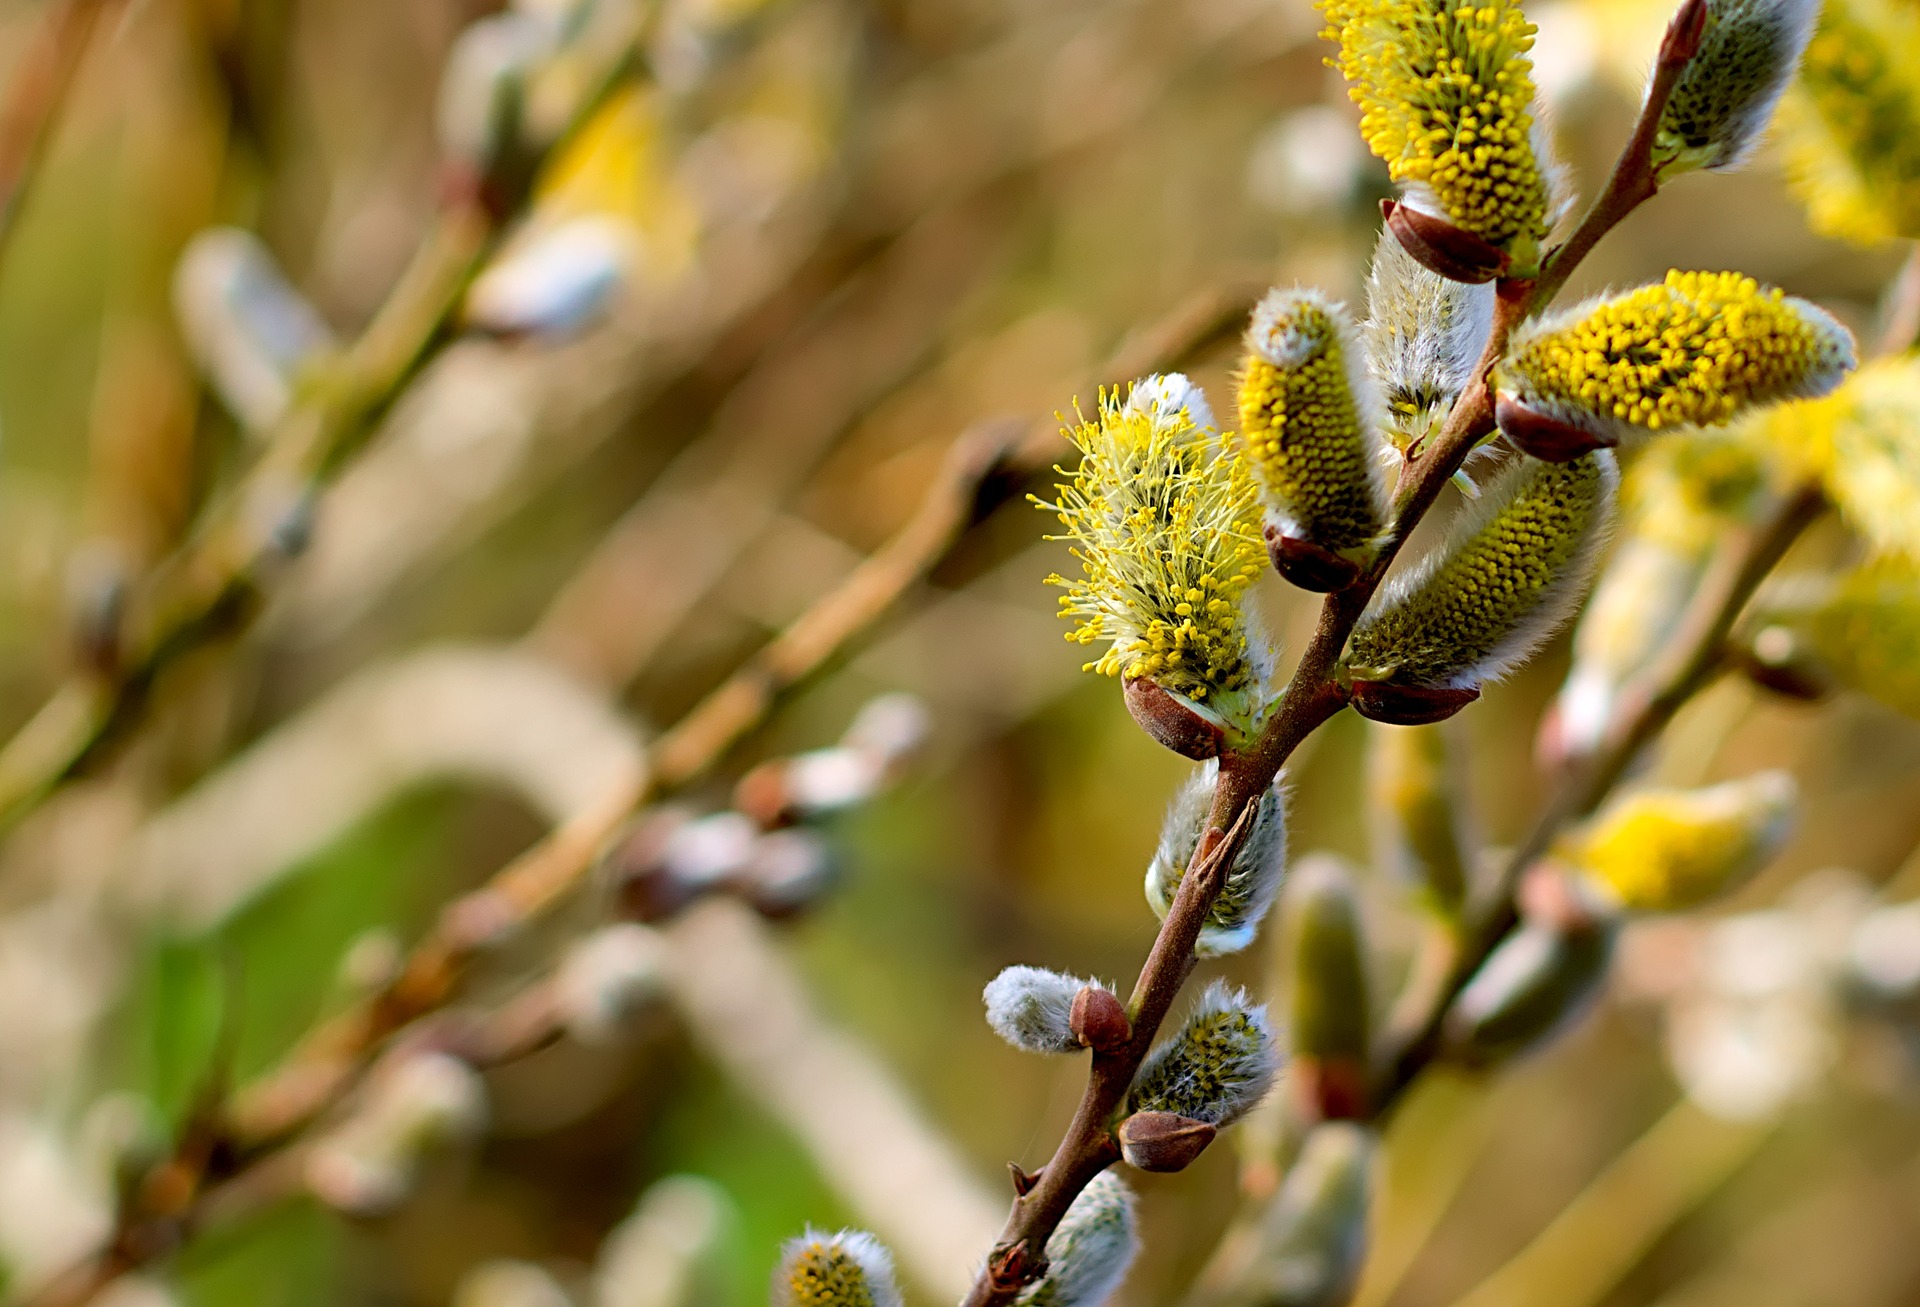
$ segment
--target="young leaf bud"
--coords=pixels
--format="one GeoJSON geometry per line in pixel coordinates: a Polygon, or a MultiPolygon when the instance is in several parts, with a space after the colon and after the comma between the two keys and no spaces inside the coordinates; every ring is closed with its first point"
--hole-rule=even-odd
{"type": "Polygon", "coordinates": [[[1496,296],[1492,285],[1470,285],[1442,277],[1413,258],[1393,235],[1384,232],[1376,245],[1367,283],[1368,315],[1361,329],[1371,372],[1383,394],[1389,435],[1403,453],[1432,433],[1466,385],[1490,335],[1496,296]]]}
{"type": "Polygon", "coordinates": [[[804,1235],[785,1244],[774,1280],[771,1307],[902,1307],[902,1299],[896,1283],[891,1253],[869,1233],[844,1230],[830,1236],[809,1228],[804,1235]]]}
{"type": "Polygon", "coordinates": [[[1131,1167],[1151,1173],[1171,1173],[1183,1170],[1195,1160],[1216,1137],[1218,1129],[1215,1125],[1163,1111],[1144,1111],[1132,1114],[1121,1123],[1117,1133],[1123,1158],[1131,1167]]]}
{"type": "Polygon", "coordinates": [[[1589,301],[1522,327],[1494,374],[1497,419],[1508,440],[1534,456],[1556,462],[1639,435],[1678,427],[1721,425],[1751,406],[1827,394],[1855,367],[1854,343],[1847,329],[1823,310],[1738,274],[1669,271],[1664,281],[1620,296],[1589,301]]]}
{"type": "Polygon", "coordinates": [[[1165,1112],[1222,1127],[1232,1123],[1259,1103],[1271,1088],[1278,1069],[1278,1055],[1264,1006],[1251,1004],[1244,993],[1216,980],[1206,988],[1178,1034],[1153,1049],[1139,1070],[1128,1097],[1129,1112],[1165,1112]]]}
{"type": "Polygon", "coordinates": [[[1248,331],[1238,395],[1242,446],[1265,506],[1265,534],[1271,559],[1284,577],[1301,588],[1321,592],[1342,589],[1357,579],[1385,525],[1388,509],[1380,404],[1360,346],[1343,307],[1312,290],[1270,291],[1256,308],[1248,331]]]}
{"type": "Polygon", "coordinates": [[[256,235],[238,228],[214,227],[195,234],[181,254],[173,280],[173,306],[187,348],[225,406],[251,433],[262,434],[285,413],[301,370],[334,345],[333,333],[308,301],[289,284],[273,256],[256,235]]]}
{"type": "Polygon", "coordinates": [[[1612,455],[1602,451],[1559,465],[1521,459],[1505,469],[1460,519],[1447,542],[1382,589],[1355,630],[1346,656],[1357,710],[1373,719],[1406,724],[1437,720],[1463,705],[1483,683],[1496,680],[1520,664],[1560,623],[1584,589],[1611,517],[1617,474],[1612,455]]]}
{"type": "Polygon", "coordinates": [[[1291,923],[1291,1008],[1292,1080],[1310,1119],[1352,1119],[1364,1112],[1371,1020],[1371,1001],[1359,912],[1351,882],[1344,867],[1331,856],[1317,855],[1304,860],[1291,882],[1288,913],[1291,923]]]}
{"type": "Polygon", "coordinates": [[[1083,458],[1055,502],[1034,501],[1060,521],[1081,565],[1080,578],[1048,577],[1068,592],[1060,599],[1062,615],[1077,622],[1068,639],[1087,646],[1106,641],[1109,648],[1085,670],[1123,677],[1129,685],[1128,705],[1157,737],[1191,755],[1218,732],[1250,734],[1266,708],[1266,653],[1250,629],[1241,601],[1259,573],[1262,550],[1254,488],[1245,462],[1208,427],[1205,401],[1184,377],[1149,377],[1133,387],[1126,400],[1103,392],[1095,420],[1082,420],[1066,433],[1083,458]]]}
{"type": "MultiPolygon", "coordinates": [[[[1274,901],[1285,872],[1286,850],[1285,803],[1281,777],[1261,798],[1250,826],[1236,851],[1220,894],[1216,897],[1194,947],[1196,955],[1209,958],[1241,951],[1254,941],[1259,926],[1274,901]]],[[[1209,762],[1199,767],[1177,793],[1164,820],[1160,840],[1146,876],[1145,890],[1149,907],[1164,921],[1202,838],[1217,776],[1217,763],[1209,762]]]]}
{"type": "Polygon", "coordinates": [[[1019,1307],[1102,1307],[1125,1278],[1139,1247],[1132,1195],[1124,1182],[1110,1170],[1095,1176],[1074,1200],[1046,1244],[1047,1269],[1041,1278],[1025,1287],[1016,1301],[1019,1307]]]}
{"type": "Polygon", "coordinates": [[[463,1062],[444,1054],[413,1052],[390,1057],[372,1076],[358,1112],[314,1145],[306,1161],[306,1181],[317,1198],[341,1211],[369,1215],[390,1210],[406,1196],[423,1153],[438,1144],[478,1132],[486,1116],[485,1094],[478,1075],[463,1062]]]}
{"type": "Polygon", "coordinates": [[[988,1022],[1001,1037],[1016,1048],[1035,1053],[1071,1053],[1087,1046],[1076,1030],[1073,1018],[1078,998],[1085,989],[1105,989],[1095,983],[1040,968],[1020,965],[1004,968],[983,990],[988,1022]]]}
{"type": "Polygon", "coordinates": [[[1815,35],[1805,53],[1796,87],[1781,106],[1780,121],[1791,183],[1808,207],[1813,227],[1822,234],[1867,244],[1920,235],[1920,71],[1920,17],[1910,6],[1884,0],[1830,0],[1822,6],[1815,35]]]}
{"type": "Polygon", "coordinates": [[[1684,67],[1661,118],[1655,138],[1653,160],[1656,172],[1664,178],[1695,169],[1728,170],[1744,165],[1755,151],[1776,104],[1797,70],[1819,12],[1819,0],[1706,0],[1707,16],[1697,52],[1684,67]]]}
{"type": "Polygon", "coordinates": [[[1459,792],[1457,763],[1451,756],[1450,731],[1439,726],[1405,727],[1376,724],[1370,732],[1369,782],[1373,814],[1372,827],[1379,842],[1378,861],[1396,871],[1404,883],[1417,887],[1423,905],[1445,920],[1457,920],[1466,898],[1474,844],[1464,826],[1464,796],[1459,792]]]}
{"type": "Polygon", "coordinates": [[[1324,0],[1328,37],[1341,45],[1337,64],[1362,112],[1361,133],[1404,192],[1404,201],[1389,214],[1389,225],[1411,253],[1436,271],[1460,280],[1487,281],[1498,275],[1533,276],[1549,224],[1548,183],[1534,150],[1532,105],[1535,97],[1528,52],[1535,32],[1517,5],[1504,0],[1478,8],[1440,9],[1426,0],[1324,0]]]}
{"type": "Polygon", "coordinates": [[[1628,796],[1606,809],[1583,835],[1566,842],[1559,855],[1609,889],[1627,910],[1647,912],[1682,911],[1697,907],[1737,886],[1776,855],[1793,830],[1798,791],[1790,774],[1772,771],[1695,790],[1647,790],[1628,796]]]}
{"type": "Polygon", "coordinates": [[[1131,1022],[1124,1004],[1109,990],[1097,984],[1087,984],[1075,996],[1071,1007],[1069,1025],[1078,1043],[1100,1052],[1116,1052],[1131,1039],[1131,1022]]]}
{"type": "Polygon", "coordinates": [[[1533,869],[1523,887],[1522,924],[1494,950],[1455,1000],[1445,1019],[1444,1040],[1452,1056],[1470,1064],[1486,1065],[1534,1047],[1584,1010],[1605,976],[1618,926],[1609,906],[1565,874],[1544,865],[1533,869]]]}
{"type": "Polygon", "coordinates": [[[1307,1134],[1282,1186],[1271,1198],[1259,1219],[1256,1254],[1231,1300],[1269,1307],[1342,1307],[1350,1301],[1365,1260],[1375,1140],[1370,1130],[1350,1122],[1330,1121],[1314,1126],[1307,1134]]]}

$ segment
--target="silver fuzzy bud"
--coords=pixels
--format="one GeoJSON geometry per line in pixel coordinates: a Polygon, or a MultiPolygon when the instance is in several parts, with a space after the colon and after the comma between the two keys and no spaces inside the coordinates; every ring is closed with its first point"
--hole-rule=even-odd
{"type": "Polygon", "coordinates": [[[1084,988],[1100,988],[1096,983],[1034,966],[1016,965],[1003,969],[982,991],[988,1021],[996,1033],[1016,1048],[1035,1053],[1071,1053],[1084,1046],[1074,1027],[1073,1016],[1076,998],[1084,988]]]}
{"type": "Polygon", "coordinates": [[[1016,1301],[1020,1307],[1097,1307],[1107,1301],[1126,1276],[1138,1249],[1138,1233],[1131,1192],[1123,1181],[1110,1170],[1096,1175],[1075,1199],[1045,1247],[1048,1267],[1043,1277],[1024,1288],[1016,1301]]]}
{"type": "MultiPolygon", "coordinates": [[[[1195,945],[1195,955],[1206,957],[1236,953],[1250,945],[1277,895],[1284,875],[1286,859],[1285,799],[1280,778],[1261,798],[1251,825],[1234,856],[1221,891],[1212,906],[1195,945]]],[[[1217,761],[1209,761],[1198,768],[1176,795],[1165,818],[1158,847],[1146,874],[1145,891],[1149,907],[1163,921],[1170,911],[1182,880],[1203,835],[1217,776],[1217,761]]]]}
{"type": "Polygon", "coordinates": [[[1216,1126],[1232,1124],[1258,1104],[1272,1088],[1279,1066],[1279,1056],[1265,1006],[1252,1004],[1244,993],[1216,980],[1206,988],[1179,1032],[1153,1050],[1142,1065],[1127,1098],[1130,1112],[1167,1112],[1216,1126]]]}

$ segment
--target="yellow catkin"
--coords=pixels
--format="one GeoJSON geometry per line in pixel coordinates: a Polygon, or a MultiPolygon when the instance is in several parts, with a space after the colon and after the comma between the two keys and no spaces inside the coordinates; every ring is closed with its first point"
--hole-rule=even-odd
{"type": "Polygon", "coordinates": [[[1328,37],[1341,46],[1335,65],[1350,82],[1350,96],[1362,111],[1361,132],[1396,183],[1425,191],[1453,224],[1508,252],[1521,272],[1533,266],[1549,224],[1549,184],[1534,150],[1530,51],[1535,31],[1517,5],[1504,0],[1454,6],[1434,0],[1324,0],[1328,37]]]}
{"type": "Polygon", "coordinates": [[[1823,665],[1845,686],[1869,696],[1907,717],[1920,718],[1920,570],[1904,559],[1883,559],[1847,575],[1793,621],[1806,635],[1823,665]]]}
{"type": "Polygon", "coordinates": [[[1849,526],[1866,538],[1878,554],[1896,554],[1920,562],[1920,357],[1883,359],[1867,365],[1825,400],[1780,408],[1753,425],[1754,435],[1789,465],[1818,477],[1849,526]]]}
{"type": "Polygon", "coordinates": [[[1672,271],[1660,283],[1571,310],[1523,333],[1495,372],[1496,389],[1548,415],[1615,441],[1630,433],[1725,423],[1749,405],[1829,392],[1854,364],[1853,344],[1846,330],[1822,310],[1740,274],[1672,271]]]}
{"type": "Polygon", "coordinates": [[[1697,907],[1737,886],[1778,852],[1792,828],[1797,793],[1791,778],[1783,772],[1770,772],[1740,780],[1693,790],[1652,790],[1629,796],[1602,814],[1585,836],[1563,847],[1560,855],[1609,888],[1628,909],[1638,911],[1680,911],[1697,907]]]}
{"type": "Polygon", "coordinates": [[[1802,60],[1800,78],[1782,105],[1779,120],[1791,184],[1806,204],[1814,227],[1824,234],[1867,244],[1920,235],[1920,10],[1896,0],[1827,0],[1814,36],[1802,60]]]}
{"type": "Polygon", "coordinates": [[[1238,391],[1242,447],[1264,502],[1286,534],[1340,553],[1356,553],[1370,546],[1383,527],[1384,491],[1379,421],[1358,343],[1342,309],[1315,291],[1272,291],[1256,309],[1247,339],[1238,391]]]}
{"type": "Polygon", "coordinates": [[[1066,589],[1060,612],[1076,624],[1068,639],[1088,646],[1106,641],[1109,647],[1085,669],[1108,675],[1151,678],[1173,692],[1217,704],[1219,697],[1251,688],[1258,675],[1241,600],[1266,563],[1254,487],[1244,460],[1216,433],[1193,423],[1191,412],[1123,402],[1117,394],[1102,393],[1095,418],[1083,418],[1065,432],[1083,457],[1054,502],[1034,501],[1057,515],[1074,554],[1081,564],[1080,577],[1049,576],[1047,580],[1066,589]]]}
{"type": "Polygon", "coordinates": [[[844,1233],[831,1236],[811,1234],[788,1245],[777,1276],[775,1302],[783,1307],[897,1307],[897,1297],[891,1294],[887,1264],[875,1265],[875,1257],[885,1258],[870,1236],[844,1233]]]}

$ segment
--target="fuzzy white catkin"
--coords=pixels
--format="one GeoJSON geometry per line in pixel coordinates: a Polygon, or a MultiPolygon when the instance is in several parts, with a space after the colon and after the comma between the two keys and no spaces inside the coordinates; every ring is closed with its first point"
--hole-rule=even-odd
{"type": "Polygon", "coordinates": [[[332,333],[313,306],[288,283],[272,254],[256,235],[238,228],[216,227],[198,232],[181,252],[172,286],[175,313],[185,344],[223,403],[248,430],[260,434],[280,418],[288,408],[296,373],[305,362],[335,343],[332,333]]]}
{"type": "Polygon", "coordinates": [[[1165,1111],[1220,1127],[1233,1123],[1261,1102],[1272,1087],[1279,1068],[1279,1057],[1266,1008],[1250,1002],[1244,992],[1217,980],[1206,988],[1178,1033],[1154,1049],[1139,1070],[1129,1096],[1130,1111],[1165,1111]]]}
{"type": "Polygon", "coordinates": [[[891,1254],[876,1238],[866,1232],[845,1230],[830,1235],[811,1229],[784,1245],[772,1296],[772,1307],[902,1307],[902,1298],[896,1282],[891,1254]]]}
{"type": "Polygon", "coordinates": [[[988,1022],[995,1032],[1016,1048],[1035,1053],[1066,1053],[1080,1050],[1081,1045],[1071,1029],[1071,1010],[1078,991],[1093,982],[1037,967],[1017,965],[1004,968],[982,991],[988,1022]]]}
{"type": "Polygon", "coordinates": [[[1388,424],[1404,443],[1423,437],[1465,386],[1492,330],[1496,291],[1492,283],[1467,284],[1447,279],[1421,265],[1392,234],[1383,231],[1377,243],[1367,283],[1367,317],[1360,328],[1368,366],[1385,398],[1388,424]]]}
{"type": "Polygon", "coordinates": [[[1096,1175],[1075,1199],[1046,1245],[1048,1268],[1044,1276],[1024,1289],[1017,1300],[1018,1307],[1101,1307],[1122,1283],[1138,1250],[1137,1226],[1131,1190],[1111,1169],[1096,1175]]]}
{"type": "Polygon", "coordinates": [[[584,1043],[604,1043],[614,1039],[635,1010],[661,993],[665,964],[665,948],[657,932],[637,923],[619,923],[596,930],[574,943],[562,958],[553,981],[556,1002],[572,1036],[584,1043]]]}
{"type": "Polygon", "coordinates": [[[486,1097],[478,1074],[463,1061],[438,1052],[409,1055],[376,1073],[360,1111],[315,1145],[307,1161],[306,1177],[311,1189],[322,1201],[342,1210],[370,1214],[387,1210],[404,1198],[423,1153],[438,1143],[475,1134],[486,1122],[486,1097]]]}
{"type": "Polygon", "coordinates": [[[1214,415],[1204,392],[1183,373],[1149,375],[1139,380],[1130,390],[1127,403],[1128,408],[1151,417],[1156,424],[1176,423],[1183,412],[1193,427],[1202,430],[1213,429],[1215,425],[1214,415]]]}
{"type": "MultiPolygon", "coordinates": [[[[1279,778],[1262,797],[1251,827],[1237,850],[1226,881],[1196,941],[1195,953],[1202,958],[1237,953],[1251,944],[1277,896],[1285,871],[1287,851],[1283,778],[1279,778]]],[[[1145,893],[1150,908],[1161,921],[1166,918],[1204,830],[1217,775],[1216,759],[1202,764],[1176,794],[1165,817],[1157,850],[1146,874],[1145,893]]]]}

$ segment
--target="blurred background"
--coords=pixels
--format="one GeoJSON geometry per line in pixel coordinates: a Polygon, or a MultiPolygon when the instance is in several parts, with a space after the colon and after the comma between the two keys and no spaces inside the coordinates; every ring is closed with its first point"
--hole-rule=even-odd
{"type": "MultiPolygon", "coordinates": [[[[911,1301],[951,1300],[999,1227],[1009,1160],[1037,1168],[1072,1114],[1083,1067],[1014,1053],[980,1020],[981,985],[1012,961],[1129,982],[1155,933],[1139,884],[1181,763],[1132,725],[1114,682],[1083,675],[1041,579],[1068,563],[1024,498],[1066,448],[1053,417],[1135,370],[1182,364],[1226,405],[1235,317],[1263,284],[1309,282],[1356,303],[1387,179],[1364,149],[1308,0],[558,0],[512,11],[471,0],[4,0],[0,30],[0,719],[7,842],[0,856],[0,1283],[24,1302],[108,1240],[136,1268],[117,1301],[203,1304],[761,1303],[779,1242],[807,1225],[872,1227],[899,1252],[911,1301]],[[260,1077],[328,1060],[314,1023],[391,988],[407,949],[431,931],[459,940],[459,980],[374,1063],[286,1117],[260,1077]],[[575,851],[550,912],[471,892],[557,829],[616,846],[597,866],[575,851]],[[130,1228],[115,1211],[174,1213],[150,1163],[191,1157],[191,1219],[130,1228]],[[192,1146],[236,1088],[257,1133],[192,1146]]],[[[1920,1297],[1920,1125],[1904,1049],[1827,1011],[1742,1043],[1723,1079],[1782,1088],[1716,1115],[1676,1080],[1667,1012],[1704,926],[1635,926],[1607,1000],[1564,1038],[1497,1076],[1433,1075],[1389,1128],[1365,1304],[1456,1303],[1582,1194],[1588,1222],[1565,1272],[1586,1303],[1895,1305],[1920,1297]]],[[[1729,679],[1684,712],[1652,773],[1688,785],[1777,765],[1800,778],[1805,815],[1787,853],[1720,912],[1811,917],[1902,872],[1920,836],[1920,728],[1861,696],[1795,704],[1729,679]]],[[[1737,268],[1819,302],[1865,333],[1903,256],[1814,236],[1770,152],[1740,175],[1685,177],[1628,221],[1580,272],[1581,290],[1657,278],[1669,267],[1737,268]]],[[[1591,195],[1626,132],[1666,10],[1643,0],[1540,2],[1537,74],[1577,187],[1591,195]]],[[[1177,1177],[1137,1177],[1146,1250],[1118,1302],[1178,1303],[1274,1140],[1256,1127],[1177,1177]]],[[[1543,796],[1532,740],[1566,666],[1564,640],[1456,723],[1473,820],[1491,846],[1517,838],[1543,796]]],[[[1293,844],[1371,863],[1366,722],[1341,716],[1291,764],[1293,844]]],[[[1388,993],[1418,926],[1399,886],[1370,873],[1364,901],[1388,993]]],[[[1268,577],[1269,628],[1298,649],[1315,607],[1268,577]]],[[[1724,949],[1784,968],[1764,918],[1724,949]]],[[[1223,971],[1265,989],[1274,963],[1262,944],[1223,971]]]]}

